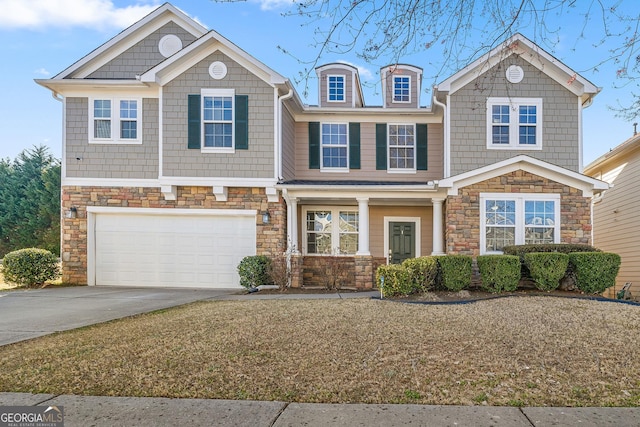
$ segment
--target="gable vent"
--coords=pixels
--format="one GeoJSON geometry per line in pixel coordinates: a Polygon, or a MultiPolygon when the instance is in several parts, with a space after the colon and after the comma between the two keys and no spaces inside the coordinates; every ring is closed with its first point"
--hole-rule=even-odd
{"type": "Polygon", "coordinates": [[[227,75],[227,68],[225,64],[219,61],[217,61],[212,63],[209,67],[209,73],[212,78],[216,80],[219,80],[223,78],[227,75]]]}
{"type": "Polygon", "coordinates": [[[177,36],[172,34],[168,34],[161,38],[158,45],[159,50],[161,55],[167,58],[178,52],[183,47],[181,39],[177,36]]]}
{"type": "Polygon", "coordinates": [[[507,68],[506,73],[506,77],[509,82],[514,83],[518,83],[522,81],[524,77],[524,73],[523,68],[517,65],[512,65],[507,68]]]}

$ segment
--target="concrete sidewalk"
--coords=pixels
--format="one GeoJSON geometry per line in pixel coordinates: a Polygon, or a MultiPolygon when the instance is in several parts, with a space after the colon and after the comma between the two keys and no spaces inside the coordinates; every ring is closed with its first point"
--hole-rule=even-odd
{"type": "Polygon", "coordinates": [[[107,397],[13,393],[0,393],[0,406],[62,406],[64,411],[64,423],[65,427],[84,426],[246,426],[257,427],[314,426],[383,426],[387,427],[413,425],[418,426],[473,426],[516,427],[569,426],[598,427],[602,426],[621,427],[637,427],[640,423],[640,408],[558,408],[536,407],[524,408],[481,406],[445,406],[373,404],[317,404],[253,401],[118,397],[107,397]]]}

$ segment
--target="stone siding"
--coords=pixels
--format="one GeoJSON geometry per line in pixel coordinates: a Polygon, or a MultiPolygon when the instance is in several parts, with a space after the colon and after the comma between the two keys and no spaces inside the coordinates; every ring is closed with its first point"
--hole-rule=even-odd
{"type": "Polygon", "coordinates": [[[61,225],[62,231],[61,247],[62,267],[62,279],[64,283],[87,284],[87,206],[127,208],[233,209],[256,210],[256,254],[261,255],[274,255],[282,252],[282,242],[286,241],[286,208],[282,199],[275,203],[268,203],[264,188],[228,188],[228,202],[216,201],[210,187],[178,187],[176,201],[166,201],[159,188],[118,187],[114,188],[96,187],[80,187],[64,186],[62,190],[62,211],[66,213],[72,206],[77,208],[77,217],[72,219],[63,217],[61,225]],[[268,210],[271,219],[269,224],[262,224],[262,213],[268,210]]]}
{"type": "Polygon", "coordinates": [[[498,177],[494,178],[460,189],[458,196],[448,196],[445,207],[446,235],[446,254],[462,254],[476,256],[480,254],[480,193],[537,193],[560,194],[561,232],[560,243],[590,244],[591,228],[590,198],[583,196],[580,190],[520,170],[498,177]]]}

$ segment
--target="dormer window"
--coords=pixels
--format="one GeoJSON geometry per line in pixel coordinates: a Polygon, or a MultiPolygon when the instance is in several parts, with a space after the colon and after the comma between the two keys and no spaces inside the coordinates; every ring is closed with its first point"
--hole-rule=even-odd
{"type": "Polygon", "coordinates": [[[328,75],[328,84],[327,86],[328,94],[327,98],[329,102],[345,102],[345,75],[328,75]]]}
{"type": "Polygon", "coordinates": [[[393,102],[406,103],[410,103],[410,88],[411,80],[409,76],[393,76],[393,102]]]}

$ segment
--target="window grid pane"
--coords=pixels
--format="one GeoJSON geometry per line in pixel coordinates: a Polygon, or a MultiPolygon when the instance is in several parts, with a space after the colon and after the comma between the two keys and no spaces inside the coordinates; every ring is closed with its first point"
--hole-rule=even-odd
{"type": "Polygon", "coordinates": [[[491,252],[496,251],[500,251],[507,245],[511,245],[515,244],[516,204],[514,200],[485,200],[485,221],[486,227],[485,232],[486,244],[485,251],[491,252]]]}
{"type": "Polygon", "coordinates": [[[323,167],[328,168],[347,168],[347,124],[322,124],[322,155],[323,167]]]}
{"type": "Polygon", "coordinates": [[[328,82],[329,100],[332,101],[344,101],[344,76],[331,76],[328,78],[328,82]]]}
{"type": "Polygon", "coordinates": [[[307,243],[307,252],[310,254],[332,254],[332,216],[331,211],[308,211],[306,217],[307,243]]]}
{"type": "Polygon", "coordinates": [[[415,156],[415,142],[414,125],[389,125],[389,165],[390,169],[413,169],[415,164],[414,162],[415,156]]]}
{"type": "Polygon", "coordinates": [[[358,240],[359,214],[355,211],[341,211],[339,214],[340,219],[339,224],[339,246],[341,254],[355,254],[358,249],[358,240]]]}
{"type": "Polygon", "coordinates": [[[409,77],[394,77],[394,101],[401,102],[410,102],[410,88],[409,77]]]}
{"type": "Polygon", "coordinates": [[[554,243],[555,235],[555,203],[552,201],[525,201],[525,244],[533,244],[554,243]]]}
{"type": "Polygon", "coordinates": [[[233,148],[233,104],[232,97],[224,96],[205,96],[203,104],[204,130],[204,147],[211,148],[233,148]]]}

